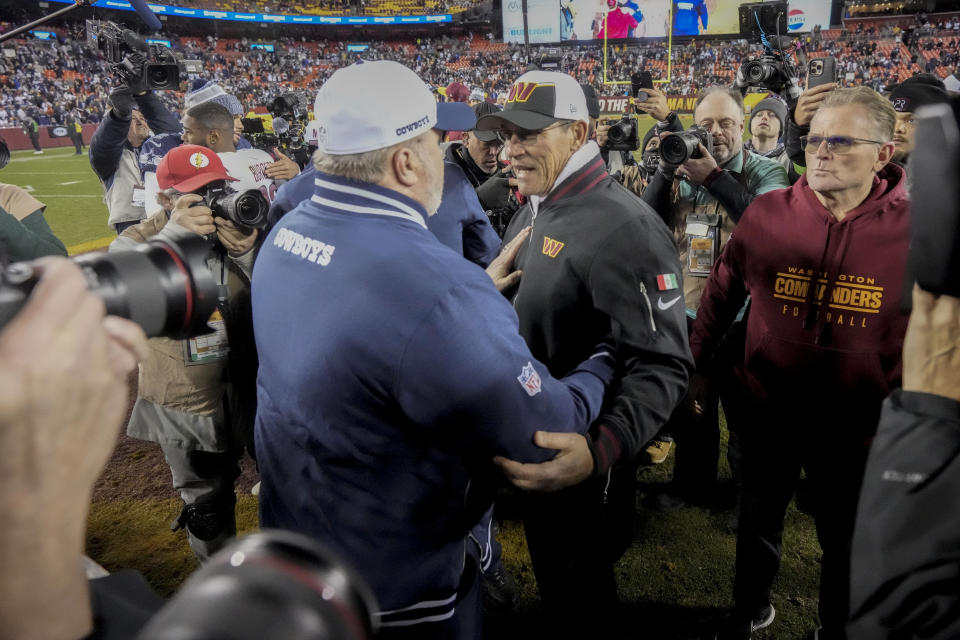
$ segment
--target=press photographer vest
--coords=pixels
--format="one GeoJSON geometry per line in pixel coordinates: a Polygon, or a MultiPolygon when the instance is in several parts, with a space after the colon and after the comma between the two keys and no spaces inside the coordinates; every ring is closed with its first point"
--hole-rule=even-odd
{"type": "MultiPolygon", "coordinates": [[[[108,224],[112,226],[124,222],[141,220],[147,217],[147,212],[145,208],[144,193],[140,179],[140,171],[137,152],[126,144],[125,145],[120,161],[110,183],[105,192],[104,201],[109,213],[108,224]]],[[[153,202],[153,212],[160,208],[160,204],[153,202]]]]}

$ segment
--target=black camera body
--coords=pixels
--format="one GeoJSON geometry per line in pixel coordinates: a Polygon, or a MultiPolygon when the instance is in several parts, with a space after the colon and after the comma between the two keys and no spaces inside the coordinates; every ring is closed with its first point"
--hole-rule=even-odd
{"type": "Polygon", "coordinates": [[[639,147],[640,141],[638,133],[638,126],[635,118],[625,114],[618,120],[607,120],[604,124],[611,124],[607,134],[608,140],[605,148],[612,151],[636,151],[639,147]]]}
{"type": "Polygon", "coordinates": [[[662,160],[669,165],[678,166],[690,159],[696,159],[702,157],[698,147],[702,143],[709,153],[713,156],[713,139],[711,133],[702,127],[693,124],[687,131],[671,133],[661,140],[659,151],[662,160]]]}
{"type": "Polygon", "coordinates": [[[785,92],[791,81],[792,77],[780,56],[776,54],[765,54],[757,58],[748,60],[741,65],[736,74],[735,87],[742,89],[749,87],[759,87],[780,94],[785,92]]]}
{"type": "Polygon", "coordinates": [[[149,44],[133,31],[120,28],[117,24],[107,21],[101,22],[87,21],[88,39],[94,43],[111,65],[114,72],[119,76],[134,95],[140,94],[150,90],[178,90],[181,72],[196,73],[203,68],[201,62],[194,60],[182,60],[165,46],[153,43],[149,44]]]}
{"type": "Polygon", "coordinates": [[[238,192],[222,182],[209,184],[202,194],[204,205],[211,209],[214,216],[228,219],[240,229],[248,233],[255,229],[263,228],[266,224],[269,205],[267,198],[258,190],[252,189],[238,192]]]}
{"type": "Polygon", "coordinates": [[[264,119],[258,117],[242,119],[244,136],[254,148],[270,151],[277,148],[287,155],[293,157],[301,167],[305,166],[313,152],[306,140],[306,130],[310,120],[310,114],[313,104],[312,97],[305,91],[294,91],[282,94],[271,101],[267,108],[272,118],[272,131],[267,130],[264,119]]]}

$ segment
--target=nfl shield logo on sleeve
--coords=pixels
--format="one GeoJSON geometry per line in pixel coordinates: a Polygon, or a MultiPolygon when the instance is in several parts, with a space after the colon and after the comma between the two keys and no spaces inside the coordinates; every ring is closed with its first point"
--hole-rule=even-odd
{"type": "Polygon", "coordinates": [[[523,387],[527,394],[532,397],[541,392],[542,388],[541,383],[541,379],[530,361],[523,368],[521,374],[517,379],[523,387]]]}

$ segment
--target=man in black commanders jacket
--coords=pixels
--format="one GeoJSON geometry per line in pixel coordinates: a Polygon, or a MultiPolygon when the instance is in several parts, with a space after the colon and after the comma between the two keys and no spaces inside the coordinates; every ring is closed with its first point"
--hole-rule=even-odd
{"type": "Polygon", "coordinates": [[[572,369],[600,342],[611,340],[616,345],[620,377],[609,389],[604,410],[587,437],[549,432],[549,424],[536,437],[537,445],[560,450],[550,462],[525,466],[503,458],[496,460],[509,479],[520,488],[539,492],[525,494],[523,511],[528,545],[544,608],[555,636],[612,637],[616,598],[613,565],[631,541],[637,452],[662,426],[685,391],[692,360],[688,347],[679,258],[672,236],[658,215],[608,175],[597,144],[588,140],[588,118],[585,96],[573,77],[559,72],[531,71],[513,83],[504,111],[481,118],[477,128],[498,131],[518,182],[518,190],[529,199],[511,221],[504,240],[529,233],[527,244],[515,261],[523,276],[513,299],[521,333],[532,351],[556,376],[572,369]]]}

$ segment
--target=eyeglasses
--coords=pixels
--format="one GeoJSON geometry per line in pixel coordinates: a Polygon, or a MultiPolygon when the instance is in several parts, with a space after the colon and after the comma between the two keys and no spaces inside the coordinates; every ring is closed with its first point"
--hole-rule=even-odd
{"type": "Polygon", "coordinates": [[[855,144],[865,143],[882,145],[886,142],[858,138],[847,136],[823,136],[809,135],[800,137],[801,144],[807,153],[816,153],[823,142],[827,142],[827,148],[831,153],[842,154],[850,152],[855,144]]]}
{"type": "Polygon", "coordinates": [[[538,130],[516,129],[499,129],[495,131],[498,141],[504,145],[511,141],[515,135],[518,139],[520,144],[525,145],[536,143],[540,134],[547,131],[572,124],[575,121],[562,121],[538,130]]]}

